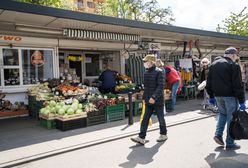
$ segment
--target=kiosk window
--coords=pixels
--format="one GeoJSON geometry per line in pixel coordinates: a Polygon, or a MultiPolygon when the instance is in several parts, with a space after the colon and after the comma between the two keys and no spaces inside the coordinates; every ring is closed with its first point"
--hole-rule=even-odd
{"type": "Polygon", "coordinates": [[[24,85],[35,84],[41,81],[43,81],[53,77],[53,54],[51,50],[32,50],[26,49],[28,50],[22,50],[22,58],[23,78],[23,83],[24,85]]]}

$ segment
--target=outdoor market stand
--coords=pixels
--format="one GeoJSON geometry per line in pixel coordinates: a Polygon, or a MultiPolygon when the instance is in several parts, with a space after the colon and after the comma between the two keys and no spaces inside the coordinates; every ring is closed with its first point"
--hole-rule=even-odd
{"type": "MultiPolygon", "coordinates": [[[[27,89],[45,80],[62,77],[64,73],[71,74],[65,76],[64,80],[71,79],[76,83],[85,83],[86,79],[90,85],[94,85],[96,79],[102,70],[104,62],[110,62],[111,68],[123,74],[129,75],[138,86],[142,84],[143,69],[142,59],[146,53],[158,52],[161,56],[171,57],[170,56],[176,57],[178,51],[184,51],[185,47],[184,43],[191,41],[198,41],[203,57],[207,57],[211,60],[213,56],[223,55],[224,49],[229,46],[239,47],[241,51],[240,56],[247,57],[248,38],[229,34],[164,25],[154,24],[122,19],[83,13],[28,4],[21,3],[14,1],[0,1],[0,90],[6,94],[5,100],[10,100],[13,105],[15,101],[19,107],[29,102],[26,96],[27,89]],[[65,72],[64,69],[75,69],[71,71],[65,72]]],[[[193,45],[190,51],[191,58],[198,56],[198,52],[193,45]]],[[[179,53],[180,59],[185,59],[187,54],[185,53],[179,53]]]]}

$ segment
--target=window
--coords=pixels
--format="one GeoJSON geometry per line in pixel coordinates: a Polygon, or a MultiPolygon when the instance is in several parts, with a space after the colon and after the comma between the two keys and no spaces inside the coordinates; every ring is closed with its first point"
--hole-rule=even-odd
{"type": "Polygon", "coordinates": [[[53,78],[53,55],[52,50],[36,50],[24,49],[26,50],[22,50],[22,58],[23,78],[23,83],[24,85],[35,84],[41,81],[46,80],[50,78],[53,78]]]}
{"type": "Polygon", "coordinates": [[[8,48],[0,47],[0,66],[0,73],[0,85],[3,86],[21,86],[25,85],[36,84],[40,82],[49,78],[53,78],[54,74],[53,67],[54,69],[53,62],[54,62],[53,57],[53,50],[49,49],[34,49],[12,48],[8,48]]]}
{"type": "Polygon", "coordinates": [[[19,58],[18,49],[12,49],[6,48],[2,50],[3,54],[3,74],[4,80],[3,78],[4,84],[5,86],[9,86],[20,85],[20,75],[19,58]]]}
{"type": "Polygon", "coordinates": [[[99,61],[100,63],[99,58],[99,54],[87,54],[85,55],[86,59],[85,61],[86,63],[86,76],[99,76],[100,72],[99,68],[100,70],[99,61]]]}
{"type": "Polygon", "coordinates": [[[77,5],[78,9],[82,9],[83,7],[83,0],[78,0],[77,5]]]}
{"type": "Polygon", "coordinates": [[[87,2],[87,6],[90,8],[94,8],[94,3],[92,2],[87,2]]]}

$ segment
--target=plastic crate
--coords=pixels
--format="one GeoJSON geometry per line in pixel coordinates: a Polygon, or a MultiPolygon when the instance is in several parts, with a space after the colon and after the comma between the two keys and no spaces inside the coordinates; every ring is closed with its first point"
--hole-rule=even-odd
{"type": "Polygon", "coordinates": [[[107,117],[106,121],[109,122],[113,121],[122,120],[125,118],[125,104],[116,104],[118,105],[107,106],[105,107],[106,113],[106,119],[107,117]]]}
{"type": "Polygon", "coordinates": [[[42,126],[48,129],[52,129],[56,127],[56,124],[55,119],[51,120],[47,120],[47,119],[40,118],[40,122],[41,126],[42,126]]]}
{"type": "Polygon", "coordinates": [[[92,117],[101,115],[105,115],[105,111],[103,110],[98,111],[100,110],[96,111],[88,112],[87,115],[88,117],[92,117]]]}
{"type": "Polygon", "coordinates": [[[87,117],[87,126],[90,126],[99,124],[106,123],[106,115],[104,114],[100,115],[97,115],[89,117],[87,117]]]}
{"type": "Polygon", "coordinates": [[[65,120],[66,121],[56,119],[56,128],[62,131],[72,130],[75,129],[82,128],[87,126],[87,118],[85,117],[83,118],[79,118],[75,119],[65,120]]]}

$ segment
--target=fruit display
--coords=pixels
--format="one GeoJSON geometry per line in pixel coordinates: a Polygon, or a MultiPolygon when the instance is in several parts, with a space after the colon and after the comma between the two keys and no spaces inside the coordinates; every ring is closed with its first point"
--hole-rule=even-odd
{"type": "Polygon", "coordinates": [[[53,99],[54,95],[52,94],[51,90],[48,86],[48,84],[46,81],[45,83],[34,86],[29,88],[28,91],[28,95],[35,96],[36,96],[36,100],[49,100],[53,99]]]}
{"type": "Polygon", "coordinates": [[[63,85],[64,84],[60,85],[56,88],[60,91],[61,91],[64,96],[73,96],[77,95],[84,94],[88,93],[88,88],[83,89],[77,86],[63,85]]]}
{"type": "Polygon", "coordinates": [[[120,84],[115,87],[115,91],[117,92],[121,92],[126,91],[126,92],[135,90],[136,85],[133,83],[123,83],[121,84],[120,84]]]}
{"type": "Polygon", "coordinates": [[[27,89],[28,90],[28,94],[31,95],[37,95],[37,93],[42,93],[40,92],[45,93],[50,93],[51,91],[51,90],[48,86],[48,84],[50,83],[46,82],[38,85],[36,85],[27,89]]]}
{"type": "Polygon", "coordinates": [[[69,118],[77,116],[86,116],[86,112],[85,112],[83,104],[79,103],[77,99],[73,99],[71,105],[67,105],[64,101],[56,102],[53,100],[48,102],[46,106],[47,107],[42,108],[40,111],[41,116],[44,116],[49,118],[53,117],[68,118],[69,118]]]}
{"type": "Polygon", "coordinates": [[[122,74],[118,74],[117,76],[117,80],[125,82],[129,82],[127,83],[132,82],[132,78],[126,75],[122,74]]]}
{"type": "Polygon", "coordinates": [[[111,105],[115,105],[116,103],[116,99],[115,98],[112,98],[108,99],[99,99],[94,101],[93,103],[99,111],[103,111],[106,106],[111,105]]]}

